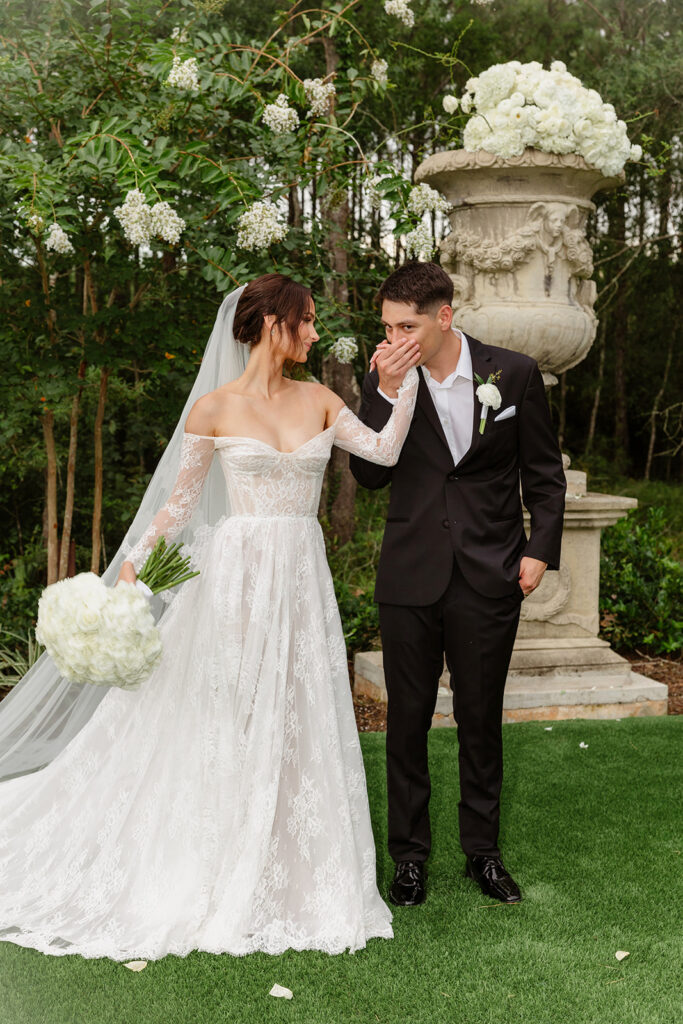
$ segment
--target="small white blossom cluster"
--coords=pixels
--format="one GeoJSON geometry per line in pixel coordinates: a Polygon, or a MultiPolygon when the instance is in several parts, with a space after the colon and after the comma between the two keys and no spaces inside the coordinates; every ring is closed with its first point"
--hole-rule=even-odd
{"type": "Polygon", "coordinates": [[[371,75],[380,85],[385,86],[388,84],[388,62],[381,58],[376,58],[371,65],[371,75]]]}
{"type": "Polygon", "coordinates": [[[296,110],[288,105],[288,97],[284,94],[280,94],[274,103],[265,106],[262,117],[263,122],[276,134],[280,134],[296,130],[299,124],[299,116],[296,110]]]}
{"type": "Polygon", "coordinates": [[[178,56],[174,56],[173,61],[173,65],[165,84],[169,86],[193,92],[198,92],[200,87],[198,75],[198,70],[197,59],[193,57],[183,61],[178,56]]]}
{"type": "Polygon", "coordinates": [[[171,33],[171,39],[176,40],[180,43],[185,43],[188,39],[188,34],[186,29],[175,26],[171,33]]]}
{"type": "Polygon", "coordinates": [[[127,193],[123,204],[114,208],[114,214],[121,224],[126,238],[131,245],[149,244],[154,235],[171,244],[177,244],[186,225],[184,220],[175,212],[168,202],[164,201],[157,202],[153,207],[149,207],[141,190],[133,189],[127,193]]]}
{"type": "Polygon", "coordinates": [[[187,224],[173,209],[167,201],[159,201],[151,208],[151,233],[174,245],[178,243],[182,232],[187,224]]]}
{"type": "Polygon", "coordinates": [[[254,202],[238,219],[238,229],[237,245],[242,248],[253,251],[266,249],[272,244],[280,242],[285,238],[287,231],[286,227],[279,222],[277,209],[272,203],[265,201],[254,202]]]}
{"type": "Polygon", "coordinates": [[[406,255],[408,259],[414,258],[415,259],[423,258],[427,260],[431,259],[434,253],[434,242],[431,230],[426,224],[422,223],[406,234],[405,241],[406,255]]]}
{"type": "Polygon", "coordinates": [[[447,201],[437,190],[426,184],[422,183],[412,188],[408,198],[408,208],[414,215],[421,216],[427,212],[433,212],[446,213],[452,208],[452,204],[447,201]]]}
{"type": "Polygon", "coordinates": [[[74,252],[75,250],[66,233],[60,225],[54,222],[49,227],[45,241],[45,248],[60,254],[69,254],[74,252]]]}
{"type": "Polygon", "coordinates": [[[43,230],[45,225],[44,218],[38,213],[34,212],[27,217],[27,225],[29,230],[35,234],[40,234],[43,230]]]}
{"type": "Polygon", "coordinates": [[[366,180],[365,187],[368,198],[373,209],[381,210],[382,196],[377,187],[382,179],[380,175],[374,175],[367,179],[366,180]]]}
{"type": "Polygon", "coordinates": [[[444,110],[447,114],[454,114],[458,110],[459,104],[458,97],[449,94],[444,97],[442,102],[444,110]]]}
{"type": "Polygon", "coordinates": [[[408,27],[413,27],[415,23],[415,16],[414,12],[410,6],[408,0],[385,0],[384,5],[384,9],[387,14],[398,18],[408,27]]]}
{"type": "Polygon", "coordinates": [[[318,116],[324,116],[328,111],[331,98],[336,94],[335,85],[331,82],[325,82],[319,78],[313,79],[305,79],[303,84],[306,97],[310,105],[311,114],[318,116]]]}
{"type": "Polygon", "coordinates": [[[494,1],[492,0],[471,0],[471,2],[477,5],[482,6],[488,6],[494,1]]]}
{"type": "Polygon", "coordinates": [[[330,351],[340,363],[347,364],[352,363],[358,352],[358,347],[355,336],[339,336],[332,345],[330,351]]]}
{"type": "Polygon", "coordinates": [[[113,685],[130,690],[137,689],[160,658],[162,649],[161,639],[147,600],[134,584],[123,582],[112,588],[108,587],[93,573],[81,573],[72,578],[63,580],[45,588],[39,601],[36,639],[44,646],[63,676],[73,682],[108,686],[113,685]]]}
{"type": "Polygon", "coordinates": [[[536,61],[523,64],[517,60],[504,64],[494,65],[466,83],[466,90],[460,101],[464,113],[477,110],[465,127],[463,139],[464,149],[471,151],[481,149],[506,159],[521,155],[528,146],[549,153],[576,153],[607,176],[618,175],[627,160],[639,160],[642,155],[641,146],[630,144],[625,122],[618,120],[613,105],[604,103],[596,90],[585,88],[577,78],[568,72],[563,62],[555,60],[547,71],[536,61]]]}

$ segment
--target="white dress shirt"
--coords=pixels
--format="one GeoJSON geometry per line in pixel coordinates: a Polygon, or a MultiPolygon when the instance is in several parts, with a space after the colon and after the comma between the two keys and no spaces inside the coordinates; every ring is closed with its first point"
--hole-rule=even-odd
{"type": "MultiPolygon", "coordinates": [[[[459,462],[472,444],[474,404],[472,359],[468,342],[464,333],[454,328],[461,340],[461,350],[456,369],[441,382],[436,381],[425,366],[421,368],[439,418],[455,465],[459,462]]],[[[394,405],[397,399],[391,399],[378,388],[379,394],[394,405]]]]}

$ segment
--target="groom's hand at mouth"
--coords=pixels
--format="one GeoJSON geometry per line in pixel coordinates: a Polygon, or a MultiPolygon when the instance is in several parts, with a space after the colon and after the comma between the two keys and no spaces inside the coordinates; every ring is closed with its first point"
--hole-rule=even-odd
{"type": "Polygon", "coordinates": [[[525,597],[534,591],[539,585],[543,577],[547,563],[529,556],[521,557],[519,575],[519,583],[525,597]]]}
{"type": "Polygon", "coordinates": [[[402,383],[408,369],[418,364],[420,357],[420,350],[417,342],[410,339],[402,339],[391,345],[386,340],[379,344],[372,357],[369,369],[377,369],[379,377],[379,387],[384,394],[391,398],[396,398],[398,394],[398,389],[402,383]]]}

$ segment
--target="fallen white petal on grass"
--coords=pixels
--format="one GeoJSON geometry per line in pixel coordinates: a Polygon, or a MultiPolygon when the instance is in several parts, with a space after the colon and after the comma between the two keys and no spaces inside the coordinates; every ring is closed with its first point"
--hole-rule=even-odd
{"type": "Polygon", "coordinates": [[[627,951],[620,950],[615,953],[616,958],[619,962],[623,960],[631,954],[627,951]]]}
{"type": "Polygon", "coordinates": [[[580,742],[579,747],[582,749],[588,749],[588,744],[583,742],[580,742]]]}
{"type": "Polygon", "coordinates": [[[146,967],[148,962],[144,960],[137,960],[125,963],[124,962],[124,966],[130,970],[136,972],[140,972],[146,967]]]}
{"type": "Polygon", "coordinates": [[[285,987],[281,986],[275,983],[269,993],[271,996],[284,998],[288,999],[292,999],[293,995],[292,991],[285,987]]]}
{"type": "Polygon", "coordinates": [[[553,726],[548,726],[550,727],[544,727],[544,731],[552,731],[553,726]]]}

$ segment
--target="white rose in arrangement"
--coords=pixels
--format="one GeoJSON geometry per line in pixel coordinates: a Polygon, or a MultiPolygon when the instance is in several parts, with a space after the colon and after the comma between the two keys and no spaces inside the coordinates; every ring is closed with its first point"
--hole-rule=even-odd
{"type": "Polygon", "coordinates": [[[293,108],[289,106],[288,97],[284,94],[280,94],[274,103],[266,105],[263,112],[262,121],[276,134],[281,134],[294,131],[299,126],[300,120],[297,111],[293,108]]]}
{"type": "Polygon", "coordinates": [[[458,110],[459,105],[459,101],[457,97],[453,95],[445,95],[442,101],[443,107],[446,113],[453,114],[458,110]]]}
{"type": "Polygon", "coordinates": [[[618,119],[613,105],[604,102],[595,90],[585,88],[578,78],[570,74],[563,61],[553,61],[548,71],[537,61],[525,63],[513,61],[495,65],[468,81],[459,105],[464,113],[473,113],[463,132],[463,147],[470,151],[482,149],[505,159],[521,155],[528,146],[549,153],[576,153],[607,176],[619,174],[627,160],[641,160],[642,148],[629,142],[626,123],[618,119]]]}
{"type": "Polygon", "coordinates": [[[161,656],[161,640],[147,600],[134,585],[123,582],[110,589],[93,573],[83,573],[73,578],[60,581],[45,588],[39,602],[36,637],[45,647],[63,676],[73,682],[120,687],[134,691],[149,675],[161,656]]]}

